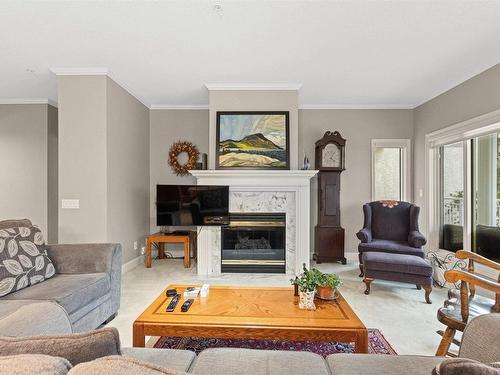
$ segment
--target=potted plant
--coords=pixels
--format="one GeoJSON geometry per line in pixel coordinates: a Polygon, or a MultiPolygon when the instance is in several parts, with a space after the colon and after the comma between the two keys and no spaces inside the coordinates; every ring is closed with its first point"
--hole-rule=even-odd
{"type": "Polygon", "coordinates": [[[318,270],[314,268],[308,270],[305,264],[303,264],[303,272],[298,276],[290,280],[293,285],[295,285],[299,292],[299,309],[315,310],[314,297],[316,292],[316,288],[318,287],[322,273],[318,270]]]}
{"type": "Polygon", "coordinates": [[[336,298],[337,289],[342,283],[339,277],[335,274],[321,273],[318,281],[318,285],[316,295],[319,299],[332,300],[336,298]]]}

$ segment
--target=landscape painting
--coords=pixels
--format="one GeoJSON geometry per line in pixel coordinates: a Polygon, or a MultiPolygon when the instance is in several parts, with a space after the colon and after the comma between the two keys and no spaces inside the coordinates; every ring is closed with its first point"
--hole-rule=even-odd
{"type": "Polygon", "coordinates": [[[288,143],[289,125],[289,112],[217,112],[217,169],[289,169],[289,147],[288,143]]]}

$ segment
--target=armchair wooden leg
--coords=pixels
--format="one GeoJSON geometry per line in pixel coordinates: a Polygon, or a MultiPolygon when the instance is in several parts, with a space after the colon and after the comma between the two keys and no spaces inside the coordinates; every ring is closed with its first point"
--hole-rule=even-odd
{"type": "Polygon", "coordinates": [[[363,263],[362,265],[360,262],[359,266],[360,272],[359,277],[363,277],[364,275],[363,263]]]}
{"type": "Polygon", "coordinates": [[[432,304],[432,302],[430,298],[430,295],[432,291],[432,285],[422,285],[425,291],[425,299],[428,304],[432,304]]]}
{"type": "Polygon", "coordinates": [[[369,278],[364,278],[363,282],[366,284],[366,288],[364,293],[365,295],[369,295],[370,291],[370,286],[371,282],[375,279],[369,278]]]}
{"type": "Polygon", "coordinates": [[[451,344],[454,338],[454,336],[456,332],[456,330],[449,327],[447,327],[444,333],[441,341],[436,352],[436,356],[446,356],[449,350],[451,344]]]}

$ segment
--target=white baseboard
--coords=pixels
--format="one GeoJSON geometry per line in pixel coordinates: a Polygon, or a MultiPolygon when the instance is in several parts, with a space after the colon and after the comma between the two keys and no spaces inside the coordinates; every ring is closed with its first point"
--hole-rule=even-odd
{"type": "Polygon", "coordinates": [[[142,255],[139,256],[127,262],[122,265],[122,275],[130,271],[141,264],[145,263],[144,262],[144,256],[142,255]]]}

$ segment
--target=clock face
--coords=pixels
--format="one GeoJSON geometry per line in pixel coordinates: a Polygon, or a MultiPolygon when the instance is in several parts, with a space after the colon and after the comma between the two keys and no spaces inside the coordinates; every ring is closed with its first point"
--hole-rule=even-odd
{"type": "Polygon", "coordinates": [[[335,143],[329,143],[323,148],[322,155],[322,167],[331,168],[342,168],[341,152],[340,147],[335,143]]]}

